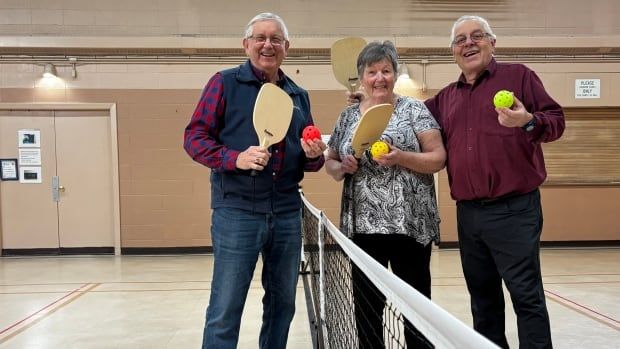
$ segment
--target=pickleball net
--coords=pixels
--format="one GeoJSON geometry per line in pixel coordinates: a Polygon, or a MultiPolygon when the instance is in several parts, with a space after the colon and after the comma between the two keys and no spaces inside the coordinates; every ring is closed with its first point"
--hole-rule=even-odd
{"type": "Polygon", "coordinates": [[[355,348],[463,348],[481,349],[498,347],[414,289],[369,256],[344,235],[323,213],[309,202],[302,194],[302,229],[304,245],[302,264],[302,272],[312,333],[314,348],[344,349],[355,348]]]}

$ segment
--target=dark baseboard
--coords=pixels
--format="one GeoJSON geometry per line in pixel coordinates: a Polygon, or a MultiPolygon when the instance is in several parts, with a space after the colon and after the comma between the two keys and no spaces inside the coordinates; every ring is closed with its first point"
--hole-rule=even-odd
{"type": "Polygon", "coordinates": [[[109,254],[114,255],[114,247],[110,246],[111,247],[70,247],[72,248],[62,247],[60,249],[61,255],[65,255],[88,254],[109,254]]]}
{"type": "MultiPolygon", "coordinates": [[[[561,247],[566,248],[591,247],[620,247],[620,240],[600,240],[596,241],[541,241],[540,246],[544,248],[557,248],[561,247]]],[[[441,249],[458,249],[459,245],[458,241],[449,241],[447,242],[441,242],[438,248],[441,249]]]]}
{"type": "Polygon", "coordinates": [[[69,248],[65,247],[59,248],[38,248],[16,249],[2,249],[2,256],[49,256],[72,255],[109,255],[114,254],[114,247],[73,247],[69,248]]]}
{"type": "Polygon", "coordinates": [[[449,241],[447,242],[441,241],[438,247],[440,249],[457,249],[459,248],[459,244],[458,241],[449,241]]]}
{"type": "Polygon", "coordinates": [[[541,247],[620,247],[620,240],[600,240],[596,241],[541,241],[541,247]]]}
{"type": "Polygon", "coordinates": [[[121,255],[146,255],[169,254],[188,254],[213,253],[213,246],[193,246],[191,247],[121,247],[121,255]]]}
{"type": "MultiPolygon", "coordinates": [[[[75,255],[114,255],[114,247],[75,247],[69,248],[63,247],[61,248],[43,248],[21,249],[2,249],[2,256],[52,256],[75,255]]],[[[188,254],[213,253],[213,247],[209,246],[199,246],[197,247],[127,247],[121,248],[121,254],[126,255],[142,255],[175,254],[188,254]]]]}

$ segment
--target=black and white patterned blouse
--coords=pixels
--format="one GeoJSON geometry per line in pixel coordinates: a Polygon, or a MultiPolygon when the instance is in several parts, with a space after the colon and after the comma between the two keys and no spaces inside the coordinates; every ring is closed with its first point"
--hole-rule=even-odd
{"type": "MultiPolygon", "coordinates": [[[[439,243],[439,217],[432,174],[423,174],[398,166],[387,167],[378,165],[371,157],[367,149],[358,161],[358,169],[355,174],[346,176],[343,189],[340,228],[346,235],[352,236],[353,232],[365,234],[404,234],[414,237],[419,243],[426,245],[431,242],[439,243]]],[[[439,129],[439,125],[422,102],[409,97],[398,97],[394,111],[388,125],[381,138],[391,144],[404,151],[421,152],[416,134],[433,129],[439,129]]],[[[341,158],[353,152],[351,145],[352,134],[361,116],[359,104],[347,107],[341,114],[328,143],[329,147],[338,153],[341,158]]]]}

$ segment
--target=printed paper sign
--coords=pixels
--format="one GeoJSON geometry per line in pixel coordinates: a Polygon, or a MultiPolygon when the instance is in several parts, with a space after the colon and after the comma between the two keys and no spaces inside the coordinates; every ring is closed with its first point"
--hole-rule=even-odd
{"type": "Polygon", "coordinates": [[[575,99],[592,98],[600,98],[600,79],[575,79],[575,99]]]}

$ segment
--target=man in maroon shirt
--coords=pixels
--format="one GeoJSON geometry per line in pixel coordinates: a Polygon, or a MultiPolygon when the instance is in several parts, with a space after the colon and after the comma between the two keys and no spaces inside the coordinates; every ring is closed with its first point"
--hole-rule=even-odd
{"type": "Polygon", "coordinates": [[[522,64],[497,63],[493,57],[496,39],[486,19],[475,16],[463,16],[454,23],[451,36],[451,47],[453,55],[462,72],[458,80],[442,89],[436,96],[426,101],[426,105],[440,124],[448,156],[447,165],[452,198],[457,201],[458,234],[463,271],[471,298],[471,307],[475,329],[503,348],[508,348],[505,332],[505,308],[502,281],[507,285],[517,317],[520,348],[552,348],[549,320],[540,269],[539,246],[543,220],[538,187],[545,181],[546,173],[541,143],[553,141],[562,136],[565,126],[562,108],[548,95],[537,75],[522,64]],[[500,89],[514,92],[514,104],[509,108],[494,108],[493,96],[500,89]]]}

